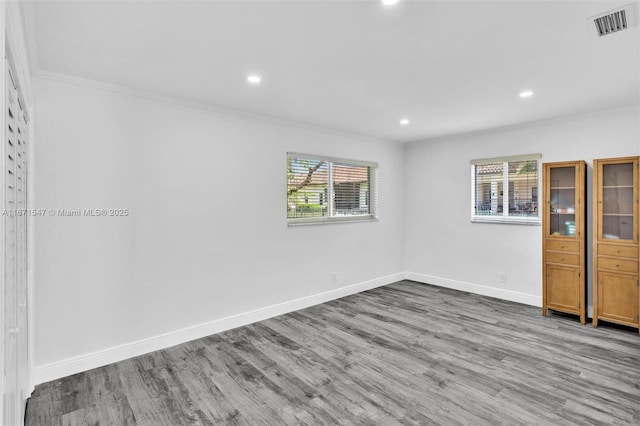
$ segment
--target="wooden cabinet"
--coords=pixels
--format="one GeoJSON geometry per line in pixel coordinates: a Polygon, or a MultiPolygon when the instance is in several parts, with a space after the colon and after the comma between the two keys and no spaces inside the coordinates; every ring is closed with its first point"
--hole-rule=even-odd
{"type": "Polygon", "coordinates": [[[597,326],[599,320],[622,324],[640,329],[639,252],[639,188],[640,184],[639,161],[640,157],[619,158],[594,160],[594,231],[593,244],[594,266],[594,303],[593,326],[597,326]]]}
{"type": "Polygon", "coordinates": [[[545,163],[543,175],[543,267],[543,315],[547,316],[548,309],[578,315],[582,324],[586,322],[585,277],[585,252],[586,164],[583,160],[557,163],[545,163]]]}

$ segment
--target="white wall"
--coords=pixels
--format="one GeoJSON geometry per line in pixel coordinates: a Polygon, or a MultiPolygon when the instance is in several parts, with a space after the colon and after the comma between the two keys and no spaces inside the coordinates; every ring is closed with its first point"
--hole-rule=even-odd
{"type": "MultiPolygon", "coordinates": [[[[470,223],[470,159],[542,152],[543,162],[587,159],[633,155],[640,155],[639,108],[633,107],[400,146],[305,128],[249,119],[51,79],[35,79],[38,163],[35,177],[36,209],[129,208],[129,218],[47,217],[35,219],[36,300],[36,381],[48,380],[216,330],[198,325],[220,322],[218,330],[262,315],[244,316],[268,306],[284,306],[283,311],[300,305],[285,302],[329,292],[325,299],[396,280],[409,270],[409,278],[537,305],[541,302],[541,227],[470,223]],[[287,227],[285,216],[286,151],[374,161],[380,163],[380,218],[379,222],[287,227]],[[498,272],[507,273],[507,284],[499,284],[498,272]],[[329,273],[339,272],[339,282],[332,285],[329,273]]],[[[588,192],[590,197],[592,172],[588,170],[588,192]]]]}
{"type": "Polygon", "coordinates": [[[36,367],[54,370],[40,375],[40,381],[87,366],[115,360],[122,352],[83,364],[81,358],[156,336],[341,287],[402,272],[402,192],[403,146],[361,139],[304,128],[260,121],[37,77],[35,81],[37,122],[36,147],[39,160],[36,175],[36,209],[129,208],[130,217],[39,217],[35,223],[36,277],[36,367]],[[286,152],[291,151],[378,162],[380,181],[380,218],[378,222],[286,227],[286,152]],[[339,273],[339,283],[330,283],[330,272],[339,273]],[[76,361],[63,370],[54,369],[76,361]]]}
{"type": "MultiPolygon", "coordinates": [[[[588,164],[588,206],[592,204],[592,160],[598,158],[640,155],[640,126],[638,107],[629,107],[604,112],[582,115],[485,132],[411,144],[406,147],[406,186],[405,235],[404,240],[406,268],[413,279],[541,306],[542,235],[541,226],[470,223],[470,160],[524,154],[541,153],[543,162],[586,160],[588,164]],[[507,273],[507,283],[499,283],[499,272],[507,273]]],[[[589,305],[591,305],[591,247],[592,211],[588,209],[588,255],[587,262],[589,305]]]]}

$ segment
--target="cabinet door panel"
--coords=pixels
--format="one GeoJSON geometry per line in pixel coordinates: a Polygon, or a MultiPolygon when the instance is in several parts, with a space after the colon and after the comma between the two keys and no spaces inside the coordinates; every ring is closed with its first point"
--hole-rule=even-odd
{"type": "Polygon", "coordinates": [[[603,318],[636,325],[638,324],[638,275],[619,274],[604,272],[598,273],[598,304],[597,302],[598,315],[603,317],[603,318]]]}
{"type": "Polygon", "coordinates": [[[623,240],[638,244],[638,157],[625,157],[621,158],[601,159],[594,160],[594,197],[596,204],[594,226],[595,236],[598,241],[613,242],[623,240]]]}
{"type": "Polygon", "coordinates": [[[548,307],[552,309],[558,309],[564,311],[568,311],[579,312],[580,306],[580,288],[581,282],[579,274],[579,269],[574,267],[568,267],[548,264],[547,267],[547,275],[546,280],[548,300],[548,307]]]}

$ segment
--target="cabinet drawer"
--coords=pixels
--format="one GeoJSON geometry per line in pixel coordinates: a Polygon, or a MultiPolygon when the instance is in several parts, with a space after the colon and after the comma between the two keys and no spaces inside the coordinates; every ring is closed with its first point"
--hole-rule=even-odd
{"type": "Polygon", "coordinates": [[[625,259],[613,258],[598,257],[598,269],[605,269],[615,271],[637,273],[639,265],[638,260],[629,260],[625,259]]]}
{"type": "Polygon", "coordinates": [[[573,253],[555,252],[551,252],[547,251],[546,256],[546,263],[556,263],[568,265],[579,265],[579,254],[573,253]]]}
{"type": "Polygon", "coordinates": [[[579,250],[579,241],[565,241],[554,239],[547,239],[546,244],[546,249],[549,250],[559,251],[578,252],[579,250]]]}
{"type": "Polygon", "coordinates": [[[632,258],[638,258],[638,247],[634,246],[612,245],[600,244],[597,248],[599,255],[610,256],[614,256],[632,258]]]}

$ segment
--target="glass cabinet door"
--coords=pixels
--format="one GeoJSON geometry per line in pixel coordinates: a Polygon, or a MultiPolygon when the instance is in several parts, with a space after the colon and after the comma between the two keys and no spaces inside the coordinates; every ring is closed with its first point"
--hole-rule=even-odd
{"type": "Polygon", "coordinates": [[[634,176],[633,169],[633,163],[621,163],[619,164],[604,164],[602,171],[602,206],[601,210],[602,236],[603,239],[625,240],[633,240],[633,193],[634,195],[633,180],[634,176]]]}
{"type": "Polygon", "coordinates": [[[549,182],[550,197],[549,208],[549,226],[548,231],[551,236],[576,236],[576,181],[575,167],[555,167],[550,169],[549,182]]]}

